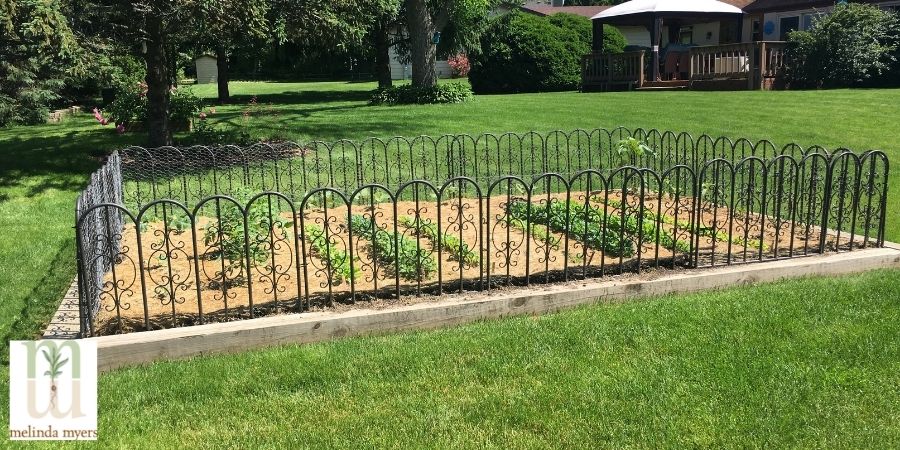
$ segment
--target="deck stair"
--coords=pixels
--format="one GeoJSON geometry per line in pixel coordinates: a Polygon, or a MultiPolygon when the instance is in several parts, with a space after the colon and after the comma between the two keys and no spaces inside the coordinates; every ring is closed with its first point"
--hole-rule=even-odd
{"type": "Polygon", "coordinates": [[[688,88],[690,83],[688,80],[672,80],[670,81],[650,81],[643,83],[642,87],[635,89],[639,91],[652,91],[683,90],[688,88]]]}

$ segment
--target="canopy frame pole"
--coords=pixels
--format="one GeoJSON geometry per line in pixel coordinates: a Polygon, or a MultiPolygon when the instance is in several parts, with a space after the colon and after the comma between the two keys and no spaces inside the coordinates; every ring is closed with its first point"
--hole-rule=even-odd
{"type": "Polygon", "coordinates": [[[593,20],[592,23],[593,27],[592,28],[593,35],[592,38],[592,52],[598,54],[603,53],[604,27],[604,23],[598,20],[593,20]]]}
{"type": "Polygon", "coordinates": [[[661,41],[661,21],[657,14],[653,14],[652,19],[651,33],[652,57],[652,71],[653,81],[660,81],[660,73],[659,66],[660,60],[659,49],[661,41]]]}

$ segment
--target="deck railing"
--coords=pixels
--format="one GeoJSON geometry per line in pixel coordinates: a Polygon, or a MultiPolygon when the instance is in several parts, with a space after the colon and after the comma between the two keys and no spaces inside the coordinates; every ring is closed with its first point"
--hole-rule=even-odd
{"type": "Polygon", "coordinates": [[[743,43],[695,47],[690,49],[691,61],[691,70],[690,77],[692,81],[725,79],[736,80],[746,80],[748,89],[761,89],[770,87],[783,71],[785,42],[761,41],[759,42],[743,43]]]}
{"type": "MultiPolygon", "coordinates": [[[[745,80],[747,89],[763,89],[772,88],[783,73],[785,43],[772,41],[753,42],[696,47],[690,48],[690,82],[720,80],[745,80]]],[[[592,53],[584,56],[582,62],[582,87],[609,90],[618,85],[633,88],[643,87],[648,80],[650,58],[644,50],[614,54],[592,53]]]]}
{"type": "Polygon", "coordinates": [[[740,78],[746,77],[750,72],[756,47],[756,43],[741,43],[724,45],[695,47],[690,49],[691,59],[691,79],[740,78]]]}
{"type": "Polygon", "coordinates": [[[786,42],[760,42],[760,54],[763,55],[759,64],[759,71],[763,79],[770,78],[776,78],[783,74],[785,59],[786,42]]]}
{"type": "Polygon", "coordinates": [[[612,54],[592,53],[583,57],[582,64],[582,78],[584,86],[600,86],[607,90],[612,85],[629,85],[633,87],[641,87],[645,78],[645,68],[646,60],[644,51],[636,51],[612,54]]]}

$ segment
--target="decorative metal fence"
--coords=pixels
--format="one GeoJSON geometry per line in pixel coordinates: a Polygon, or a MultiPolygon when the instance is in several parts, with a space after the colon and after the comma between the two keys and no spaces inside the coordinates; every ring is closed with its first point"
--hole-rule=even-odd
{"type": "Polygon", "coordinates": [[[361,141],[261,144],[249,147],[129,148],[114,153],[93,178],[76,205],[77,248],[83,336],[251,318],[283,311],[303,311],[341,303],[480,290],[635,273],[657,268],[694,268],[764,261],[883,245],[889,161],[880,150],[861,153],[758,142],[668,132],[622,129],[516,134],[375,139],[361,141]]]}

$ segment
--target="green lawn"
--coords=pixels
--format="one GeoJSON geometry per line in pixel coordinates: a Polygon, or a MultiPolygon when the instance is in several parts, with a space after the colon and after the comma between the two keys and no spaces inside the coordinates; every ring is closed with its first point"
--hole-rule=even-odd
{"type": "Polygon", "coordinates": [[[879,271],[851,278],[811,279],[701,294],[658,298],[624,304],[597,306],[541,317],[528,317],[474,324],[452,329],[279,348],[122,370],[103,376],[100,385],[100,430],[103,446],[123,448],[213,447],[258,448],[390,447],[395,448],[703,447],[754,448],[896,448],[900,443],[900,350],[897,342],[900,313],[898,271],[879,271]]]}
{"type": "MultiPolygon", "coordinates": [[[[698,439],[695,444],[741,441],[790,445],[866,444],[868,439],[897,437],[897,428],[882,428],[880,420],[898,419],[897,370],[881,372],[899,359],[836,353],[818,363],[807,356],[830,352],[844,333],[859,332],[858,339],[872,346],[897,340],[895,271],[874,276],[780,284],[757,291],[695,296],[631,306],[595,308],[545,319],[509,321],[449,331],[292,349],[287,348],[116,373],[103,378],[103,433],[129,430],[131,437],[159,426],[191,443],[220,431],[238,442],[237,432],[254,430],[253,423],[266,422],[260,429],[303,429],[323,439],[339,439],[347,434],[328,434],[341,426],[352,427],[372,439],[398,437],[442,447],[456,438],[497,444],[508,438],[523,444],[541,445],[540,437],[578,444],[594,438],[637,445],[645,438],[659,434],[662,442],[677,445],[682,434],[698,439]],[[703,340],[709,333],[724,340],[719,353],[759,351],[752,367],[771,373],[784,371],[776,386],[728,377],[756,376],[737,365],[716,373],[702,357],[688,358],[707,350],[703,340]],[[556,325],[533,335],[552,354],[544,373],[527,365],[524,373],[514,373],[532,353],[509,351],[501,342],[517,343],[533,323],[556,325]],[[614,365],[597,386],[622,397],[589,402],[582,384],[608,363],[614,365]],[[821,325],[829,338],[806,334],[797,337],[779,327],[807,317],[821,325]],[[626,333],[644,329],[640,316],[673,333],[650,343],[626,333]],[[613,335],[583,340],[582,329],[597,320],[630,329],[602,331],[613,335]],[[746,302],[767,320],[744,325],[729,315],[746,302]],[[683,335],[679,317],[701,319],[708,324],[683,335]],[[214,377],[213,388],[193,394],[202,376],[214,377]],[[433,440],[417,431],[427,426],[444,437],[433,440]],[[784,351],[777,359],[765,352],[767,342],[784,351]],[[163,414],[200,414],[197,423],[163,414]],[[309,364],[320,369],[304,377],[293,373],[309,364]],[[258,378],[258,388],[244,386],[247,372],[258,378]],[[645,379],[643,365],[660,369],[659,375],[645,379]],[[505,375],[509,387],[493,385],[494,375],[505,375]],[[740,404],[751,390],[740,382],[754,385],[750,406],[740,404]],[[754,292],[768,292],[780,300],[774,304],[754,292]],[[247,405],[222,418],[227,405],[247,405]],[[568,344],[553,351],[552,335],[568,344]],[[596,359],[577,346],[581,343],[598,352],[596,359]],[[720,305],[721,312],[685,305],[720,305]],[[502,347],[489,346],[470,336],[482,336],[502,347]],[[691,380],[715,384],[692,390],[691,380]],[[366,375],[358,383],[347,378],[351,372],[366,375]],[[518,398],[527,403],[522,409],[508,406],[518,398]],[[216,368],[229,371],[227,377],[212,376],[216,368]],[[858,430],[838,419],[847,414],[858,430]],[[843,387],[864,379],[873,385],[843,387]],[[189,402],[195,399],[207,406],[195,410],[189,402]],[[815,389],[838,386],[819,397],[815,389]],[[841,314],[866,316],[856,323],[841,314]],[[445,350],[438,340],[456,342],[445,350]],[[428,392],[413,396],[417,385],[428,392]],[[455,352],[468,356],[447,360],[455,352]],[[503,357],[520,363],[506,366],[503,357]],[[112,399],[124,395],[121,406],[112,399]]],[[[778,92],[724,92],[568,93],[479,96],[471,104],[369,108],[366,103],[371,83],[238,83],[231,84],[238,104],[218,108],[212,120],[240,124],[245,103],[255,94],[262,105],[245,123],[255,136],[328,140],[377,136],[518,131],[626,126],[663,129],[824,146],[885,150],[894,161],[890,184],[891,193],[900,192],[900,152],[895,137],[900,131],[900,90],[850,90],[778,92]]],[[[5,340],[34,337],[74,274],[73,203],[88,174],[99,165],[95,157],[116,147],[140,142],[139,136],[118,136],[85,114],[61,124],[0,129],[0,333],[5,333],[2,354],[6,358],[5,340]]],[[[887,238],[900,240],[900,209],[889,208],[887,238]]],[[[214,96],[214,85],[196,87],[201,95],[214,96]]],[[[0,404],[6,404],[6,387],[0,386],[0,404]]]]}

